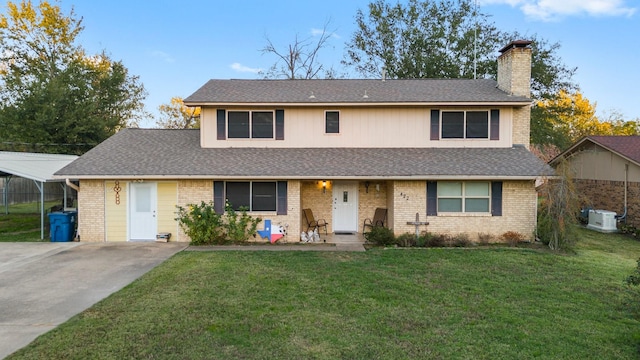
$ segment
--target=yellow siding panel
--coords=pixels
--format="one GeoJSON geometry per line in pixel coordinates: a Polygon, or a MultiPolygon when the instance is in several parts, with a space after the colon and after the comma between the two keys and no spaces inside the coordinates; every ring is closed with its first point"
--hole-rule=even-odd
{"type": "Polygon", "coordinates": [[[159,182],[157,186],[158,198],[157,203],[158,229],[157,233],[168,232],[172,234],[172,241],[176,241],[178,234],[178,224],[176,220],[177,190],[177,182],[159,182]]]}
{"type": "Polygon", "coordinates": [[[128,182],[120,181],[105,181],[105,217],[106,241],[114,242],[117,241],[128,241],[127,228],[127,198],[128,182]]]}

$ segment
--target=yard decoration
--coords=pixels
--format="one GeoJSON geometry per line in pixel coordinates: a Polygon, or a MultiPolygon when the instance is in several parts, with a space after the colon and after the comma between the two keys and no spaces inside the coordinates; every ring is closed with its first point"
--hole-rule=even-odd
{"type": "Polygon", "coordinates": [[[266,219],[264,223],[264,230],[257,230],[258,235],[262,238],[267,238],[272,244],[276,242],[280,239],[283,238],[286,231],[282,226],[278,225],[272,225],[270,220],[266,219]]]}

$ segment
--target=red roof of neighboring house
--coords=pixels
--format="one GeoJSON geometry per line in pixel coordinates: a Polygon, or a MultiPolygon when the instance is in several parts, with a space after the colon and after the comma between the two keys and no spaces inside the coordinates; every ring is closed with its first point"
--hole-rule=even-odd
{"type": "Polygon", "coordinates": [[[593,142],[608,149],[618,153],[636,162],[640,163],[640,136],[588,136],[587,138],[593,142]]]}

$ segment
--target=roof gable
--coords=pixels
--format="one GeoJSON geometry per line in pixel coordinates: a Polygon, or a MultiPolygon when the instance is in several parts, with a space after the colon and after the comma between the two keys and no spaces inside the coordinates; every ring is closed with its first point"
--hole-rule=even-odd
{"type": "Polygon", "coordinates": [[[600,145],[625,157],[635,162],[640,164],[640,136],[589,136],[588,138],[595,143],[600,145]]]}
{"type": "Polygon", "coordinates": [[[587,136],[582,139],[550,161],[551,164],[555,163],[559,159],[567,156],[579,150],[584,147],[586,143],[592,143],[600,146],[612,152],[637,164],[640,165],[640,136],[587,136]]]}
{"type": "Polygon", "coordinates": [[[460,103],[465,104],[474,103],[528,105],[531,100],[525,97],[510,95],[497,88],[497,81],[486,79],[422,79],[366,80],[337,79],[325,80],[315,79],[313,80],[211,80],[184,100],[184,104],[193,106],[223,104],[303,104],[307,105],[331,103],[364,104],[392,104],[421,103],[425,104],[460,103]]]}

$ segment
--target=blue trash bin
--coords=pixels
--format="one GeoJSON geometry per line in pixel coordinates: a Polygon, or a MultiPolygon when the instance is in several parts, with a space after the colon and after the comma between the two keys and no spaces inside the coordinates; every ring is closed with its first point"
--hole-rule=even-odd
{"type": "Polygon", "coordinates": [[[75,233],[75,227],[77,212],[73,211],[69,211],[67,212],[53,212],[49,214],[50,234],[51,242],[65,242],[72,241],[75,233]]]}

